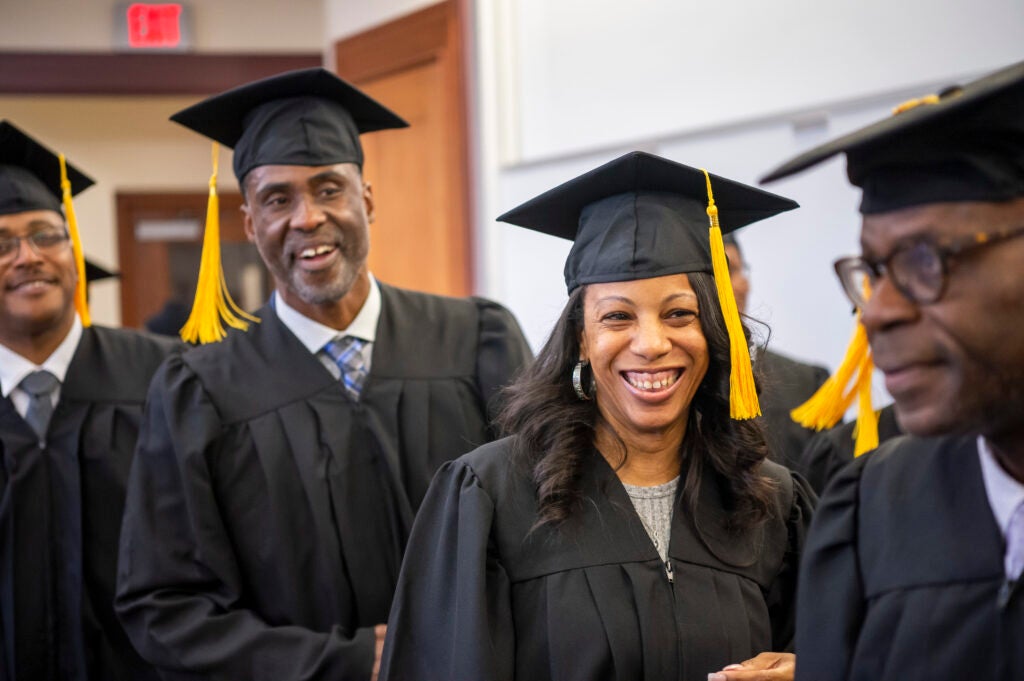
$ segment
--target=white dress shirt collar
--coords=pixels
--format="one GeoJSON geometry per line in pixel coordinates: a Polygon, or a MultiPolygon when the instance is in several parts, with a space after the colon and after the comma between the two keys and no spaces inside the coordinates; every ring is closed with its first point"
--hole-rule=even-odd
{"type": "Polygon", "coordinates": [[[41,365],[37,365],[6,347],[0,343],[0,389],[3,397],[7,398],[28,374],[41,369],[51,372],[63,385],[68,370],[82,335],[83,329],[80,319],[76,313],[71,329],[60,344],[41,365]]]}
{"type": "Polygon", "coordinates": [[[370,275],[370,292],[362,307],[350,325],[345,330],[337,330],[314,321],[290,307],[276,291],[274,303],[276,314],[282,322],[312,354],[317,354],[327,342],[339,337],[350,335],[367,341],[371,343],[375,341],[376,330],[381,310],[381,297],[377,281],[370,275]]]}
{"type": "Polygon", "coordinates": [[[1024,484],[1014,478],[1001,467],[984,438],[978,437],[978,449],[984,483],[991,508],[1003,535],[1005,537],[1013,513],[1019,504],[1024,503],[1024,484]]]}

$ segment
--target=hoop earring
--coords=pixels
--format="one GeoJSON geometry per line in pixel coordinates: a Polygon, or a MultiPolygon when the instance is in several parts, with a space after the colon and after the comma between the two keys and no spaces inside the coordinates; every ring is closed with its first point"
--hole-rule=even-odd
{"type": "Polygon", "coordinates": [[[575,392],[579,400],[583,401],[587,401],[591,400],[596,388],[593,376],[591,373],[590,382],[590,395],[588,395],[584,389],[582,379],[582,374],[584,369],[589,366],[589,362],[585,360],[579,360],[574,367],[572,375],[572,384],[575,392]]]}

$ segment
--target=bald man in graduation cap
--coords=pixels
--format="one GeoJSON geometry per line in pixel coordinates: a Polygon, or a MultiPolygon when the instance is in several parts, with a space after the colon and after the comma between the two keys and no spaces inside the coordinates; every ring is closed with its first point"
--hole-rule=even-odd
{"type": "Polygon", "coordinates": [[[179,345],[173,341],[91,324],[84,292],[90,264],[82,259],[70,196],[92,186],[92,180],[12,124],[2,120],[0,130],[0,444],[0,680],[113,679],[156,679],[156,672],[136,654],[115,617],[113,607],[118,539],[126,483],[149,381],[164,357],[179,345]],[[66,175],[66,195],[62,190],[62,175],[66,175]]]}
{"type": "Polygon", "coordinates": [[[366,265],[375,198],[362,173],[361,133],[407,125],[397,115],[322,68],[283,74],[221,94],[174,115],[173,119],[234,149],[234,170],[243,192],[244,227],[273,276],[276,292],[249,328],[167,363],[154,381],[125,514],[117,603],[118,612],[139,652],[171,678],[236,679],[369,679],[375,676],[395,583],[413,516],[438,465],[494,437],[490,425],[495,393],[531,356],[515,319],[502,306],[480,299],[454,299],[399,289],[373,279],[366,265]]]}
{"type": "Polygon", "coordinates": [[[845,152],[849,181],[862,189],[861,256],[838,260],[835,267],[851,301],[858,306],[876,366],[884,373],[900,427],[912,435],[888,441],[839,472],[822,498],[803,564],[798,602],[797,678],[805,680],[1024,679],[1024,398],[1024,61],[976,81],[901,106],[893,116],[814,149],[773,171],[766,180],[781,178],[845,152]]]}

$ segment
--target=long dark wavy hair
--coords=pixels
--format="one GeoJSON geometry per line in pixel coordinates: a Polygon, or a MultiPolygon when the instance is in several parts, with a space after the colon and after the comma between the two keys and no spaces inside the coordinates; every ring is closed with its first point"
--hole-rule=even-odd
{"type": "MultiPolygon", "coordinates": [[[[512,459],[528,471],[538,489],[539,508],[536,526],[549,525],[556,526],[569,519],[581,506],[583,496],[578,484],[585,459],[593,454],[597,425],[602,418],[594,401],[580,401],[571,384],[571,373],[579,358],[586,286],[574,289],[549,338],[532,364],[506,389],[504,407],[497,420],[503,431],[512,435],[512,459]]],[[[715,283],[711,274],[699,272],[687,274],[698,300],[701,326],[708,345],[709,367],[691,402],[686,431],[681,445],[683,480],[683,501],[694,512],[704,466],[710,466],[726,481],[731,529],[738,532],[753,528],[773,516],[773,483],[758,472],[759,465],[769,453],[759,424],[754,421],[736,421],[730,418],[729,400],[730,350],[728,334],[719,305],[715,283]]]]}

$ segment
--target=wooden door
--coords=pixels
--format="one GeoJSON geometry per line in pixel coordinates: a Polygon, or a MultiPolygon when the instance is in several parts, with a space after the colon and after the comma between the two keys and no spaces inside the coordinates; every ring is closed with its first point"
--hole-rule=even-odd
{"type": "MultiPolygon", "coordinates": [[[[118,193],[116,197],[118,221],[119,258],[121,265],[122,326],[142,328],[148,320],[162,332],[174,333],[186,319],[194,297],[199,268],[207,205],[207,193],[118,193]]],[[[222,261],[228,288],[236,302],[249,312],[263,304],[274,286],[255,248],[245,237],[240,209],[241,197],[237,192],[219,195],[222,261]]]]}
{"type": "Polygon", "coordinates": [[[449,295],[466,295],[472,292],[472,282],[467,123],[460,13],[457,0],[448,0],[336,44],[337,72],[410,122],[409,129],[376,132],[361,136],[366,155],[364,177],[371,182],[376,202],[376,219],[371,228],[370,269],[379,279],[395,285],[449,295]]]}

